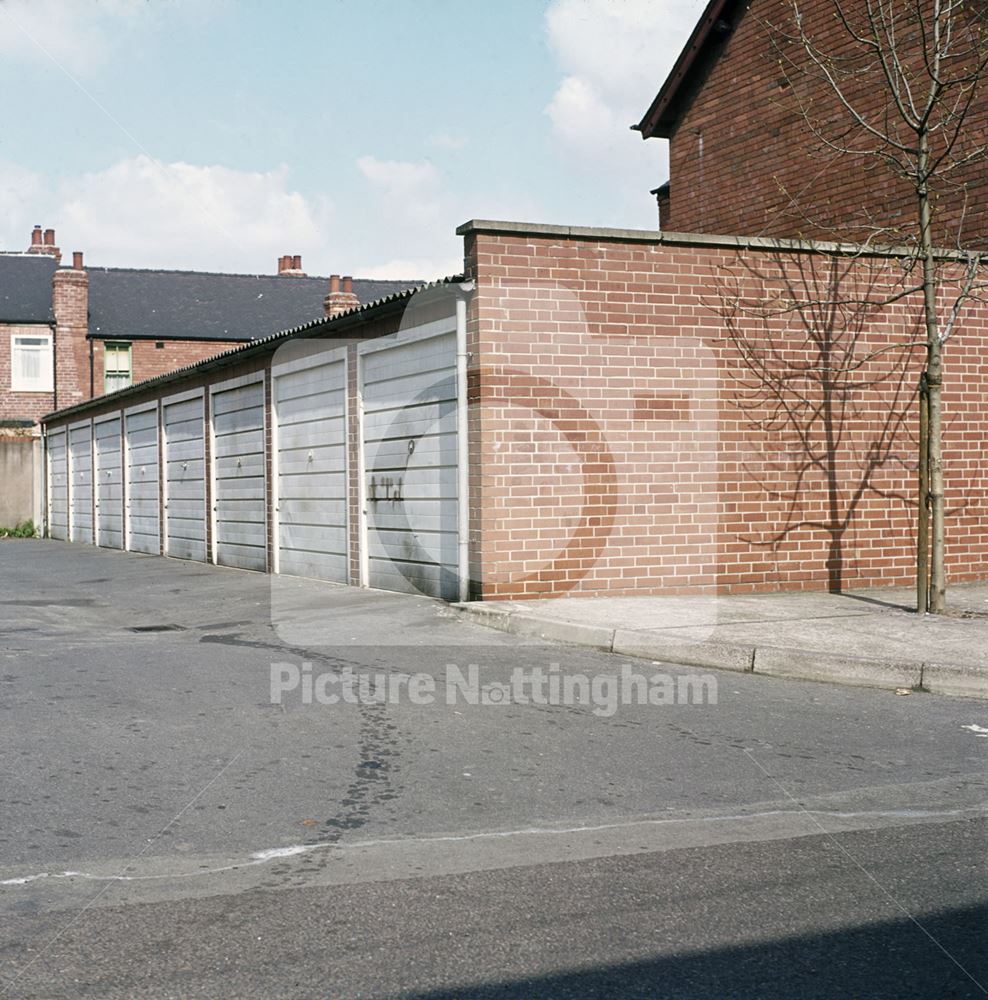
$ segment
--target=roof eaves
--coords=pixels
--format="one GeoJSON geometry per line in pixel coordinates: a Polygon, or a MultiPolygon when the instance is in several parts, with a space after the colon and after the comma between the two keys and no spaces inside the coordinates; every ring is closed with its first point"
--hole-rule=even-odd
{"type": "Polygon", "coordinates": [[[710,0],[665,82],[639,124],[631,126],[632,130],[639,131],[644,139],[656,137],[669,139],[675,123],[674,111],[681,95],[692,78],[698,59],[714,32],[715,27],[725,13],[730,13],[736,5],[737,0],[710,0]]]}

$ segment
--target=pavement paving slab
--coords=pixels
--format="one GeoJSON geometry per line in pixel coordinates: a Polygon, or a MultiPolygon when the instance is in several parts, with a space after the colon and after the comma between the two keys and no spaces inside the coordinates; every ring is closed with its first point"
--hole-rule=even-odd
{"type": "Polygon", "coordinates": [[[948,615],[918,615],[913,611],[914,591],[904,588],[872,588],[837,594],[817,592],[627,598],[576,597],[504,602],[473,602],[457,605],[458,611],[475,621],[506,632],[537,639],[579,645],[666,662],[864,686],[914,689],[966,697],[988,698],[988,583],[952,587],[949,594],[948,615]]]}

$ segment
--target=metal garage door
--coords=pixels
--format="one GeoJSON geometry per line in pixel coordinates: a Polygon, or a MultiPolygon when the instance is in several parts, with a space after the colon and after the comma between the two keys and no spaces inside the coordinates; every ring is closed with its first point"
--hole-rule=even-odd
{"type": "Polygon", "coordinates": [[[160,549],[159,526],[159,499],[158,412],[156,407],[125,414],[126,518],[126,549],[158,555],[160,549]]]}
{"type": "Polygon", "coordinates": [[[165,499],[165,551],[168,556],[206,561],[205,478],[203,398],[199,393],[193,397],[163,403],[162,414],[164,435],[165,499]]]}
{"type": "Polygon", "coordinates": [[[450,600],[458,598],[457,538],[456,337],[454,332],[400,343],[384,348],[366,345],[362,360],[363,418],[368,584],[376,588],[426,594],[450,600]]]}
{"type": "Polygon", "coordinates": [[[69,428],[69,481],[70,539],[74,542],[93,543],[93,493],[92,470],[92,424],[88,421],[83,425],[69,428]]]}
{"type": "Polygon", "coordinates": [[[68,540],[68,502],[66,433],[64,429],[47,434],[48,514],[48,534],[52,539],[68,540]]]}
{"type": "Polygon", "coordinates": [[[214,559],[220,565],[263,571],[267,569],[265,490],[265,430],[263,381],[213,391],[211,399],[212,426],[214,559]]]}
{"type": "Polygon", "coordinates": [[[276,510],[278,557],[277,569],[279,573],[345,583],[348,577],[346,449],[346,374],[345,353],[333,351],[292,363],[280,372],[275,369],[274,394],[277,434],[276,510]]]}
{"type": "Polygon", "coordinates": [[[94,423],[96,511],[96,540],[98,545],[105,547],[122,548],[123,524],[123,500],[121,446],[121,421],[120,416],[94,423]]]}

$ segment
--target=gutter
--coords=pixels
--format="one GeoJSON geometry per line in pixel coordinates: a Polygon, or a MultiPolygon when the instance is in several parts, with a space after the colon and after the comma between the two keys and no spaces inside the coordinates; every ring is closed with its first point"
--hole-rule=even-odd
{"type": "Polygon", "coordinates": [[[51,331],[52,339],[52,381],[53,385],[52,394],[52,404],[57,410],[58,406],[58,347],[57,322],[51,320],[48,324],[51,331]]]}

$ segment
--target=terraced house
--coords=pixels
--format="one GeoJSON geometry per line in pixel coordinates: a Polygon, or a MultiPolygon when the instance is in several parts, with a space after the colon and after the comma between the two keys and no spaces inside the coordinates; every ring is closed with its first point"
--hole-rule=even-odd
{"type": "Polygon", "coordinates": [[[255,275],[85,266],[82,252],[73,253],[71,266],[64,266],[54,230],[35,226],[24,253],[0,253],[0,464],[4,472],[0,503],[0,526],[40,514],[35,456],[39,418],[50,411],[76,404],[193,363],[275,331],[379,298],[412,283],[307,276],[298,255],[280,257],[275,275],[255,275]]]}

